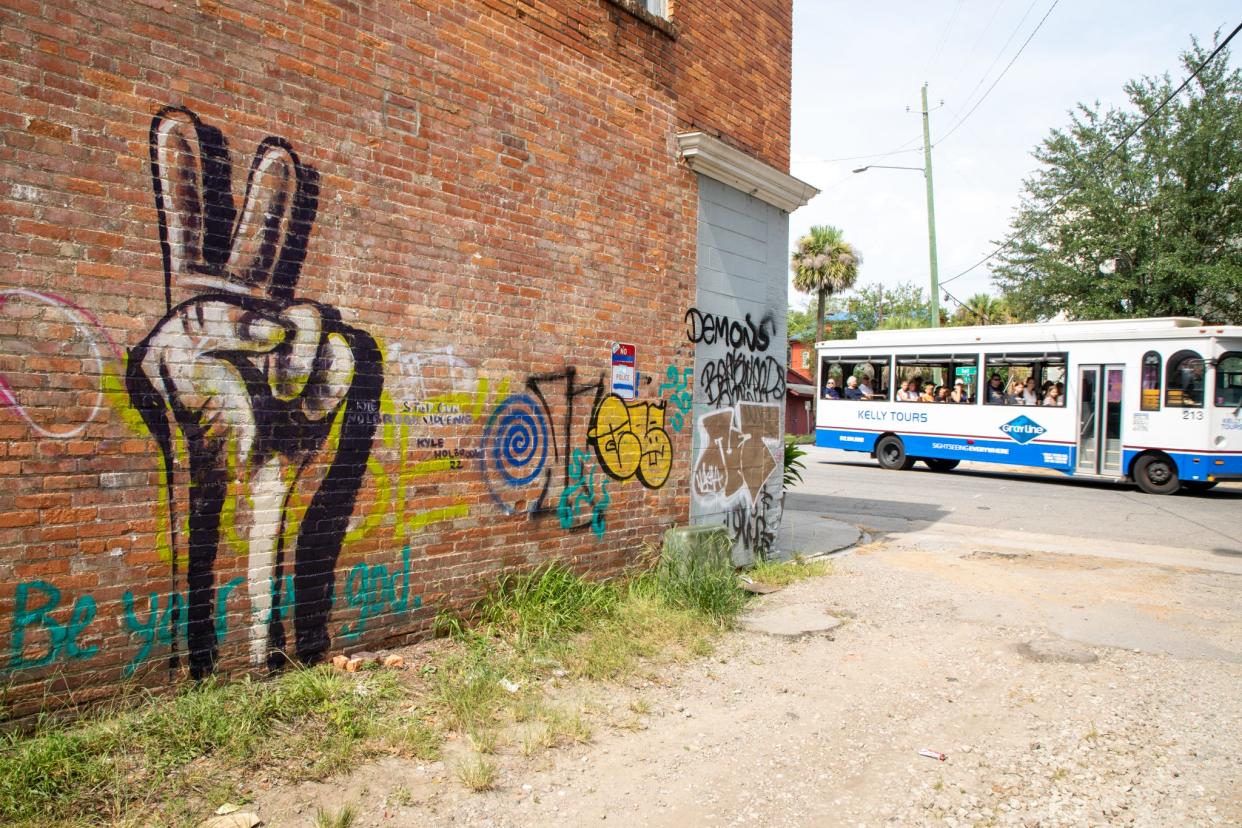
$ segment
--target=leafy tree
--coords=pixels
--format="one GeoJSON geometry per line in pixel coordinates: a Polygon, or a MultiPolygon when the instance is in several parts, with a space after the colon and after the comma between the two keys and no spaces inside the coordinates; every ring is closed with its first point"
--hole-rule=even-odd
{"type": "Polygon", "coordinates": [[[788,338],[790,342],[813,343],[816,331],[815,317],[809,308],[800,309],[790,308],[787,313],[787,322],[788,338]]]}
{"type": "Polygon", "coordinates": [[[794,285],[797,290],[816,295],[815,340],[822,340],[826,300],[831,296],[851,288],[857,279],[859,265],[861,261],[860,254],[844,239],[841,229],[832,226],[818,225],[811,227],[809,233],[798,240],[795,250],[791,257],[791,265],[794,275],[794,285]]]}
{"type": "Polygon", "coordinates": [[[958,326],[1009,324],[1026,320],[1013,310],[1005,297],[997,297],[983,292],[977,293],[965,300],[964,304],[956,309],[950,319],[950,324],[958,326]]]}
{"type": "MultiPolygon", "coordinates": [[[[1169,76],[1145,77],[1126,84],[1129,106],[1126,111],[1079,104],[1067,128],[1053,130],[1033,154],[1043,166],[1026,181],[1023,199],[994,277],[1015,312],[1031,318],[1048,318],[1062,312],[1071,318],[1109,318],[1176,315],[1200,316],[1212,322],[1242,322],[1242,72],[1229,69],[1229,53],[1224,49],[1183,92],[1156,115],[1157,106],[1175,89],[1169,76]],[[1111,149],[1148,116],[1152,120],[1110,157],[1111,149]]],[[[1203,63],[1210,51],[1195,43],[1180,59],[1188,73],[1203,63]]]]}
{"type": "Polygon", "coordinates": [[[879,284],[865,285],[846,298],[845,309],[849,316],[856,323],[857,330],[926,327],[930,325],[929,305],[925,291],[914,282],[903,282],[889,289],[879,284]]]}

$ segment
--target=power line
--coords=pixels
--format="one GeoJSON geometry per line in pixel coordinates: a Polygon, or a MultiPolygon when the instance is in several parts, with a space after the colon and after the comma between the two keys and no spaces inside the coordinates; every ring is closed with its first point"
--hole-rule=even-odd
{"type": "MultiPolygon", "coordinates": [[[[922,147],[915,147],[906,149],[904,144],[893,150],[878,153],[822,159],[816,158],[807,160],[812,160],[817,163],[834,163],[847,161],[864,160],[874,158],[878,158],[912,152],[922,152],[922,147]]],[[[904,143],[920,140],[918,136],[904,143]]]]}
{"type": "MultiPolygon", "coordinates": [[[[1191,72],[1177,88],[1173,91],[1145,118],[1133,128],[1119,141],[1115,144],[1099,163],[1103,163],[1113,157],[1120,149],[1158,114],[1197,77],[1200,73],[1229,43],[1242,29],[1241,21],[1224,40],[1191,72]]],[[[1018,235],[1015,231],[1009,235],[996,249],[958,274],[940,282],[941,287],[968,274],[1000,253],[1018,235]]],[[[1071,193],[1081,187],[1084,182],[1077,177],[1051,204],[1041,212],[1047,213],[1054,208],[1071,193]]],[[[1098,164],[1093,164],[1094,171],[1098,177],[1098,164]]]]}
{"type": "Polygon", "coordinates": [[[929,72],[931,67],[937,60],[947,41],[949,33],[961,10],[964,0],[958,0],[942,33],[941,37],[936,47],[930,56],[924,68],[924,76],[926,77],[929,72]]]}
{"type": "Polygon", "coordinates": [[[986,99],[1017,60],[1059,3],[1061,0],[1053,0],[1052,4],[1007,65],[979,99],[964,116],[936,141],[934,145],[938,145],[960,128],[986,99]]]}
{"type": "MultiPolygon", "coordinates": [[[[970,60],[974,55],[982,41],[994,22],[999,11],[1006,4],[1007,0],[1000,0],[993,7],[992,12],[987,21],[976,37],[968,51],[962,56],[957,69],[952,78],[945,86],[950,89],[954,88],[970,60]]],[[[982,84],[982,78],[975,88],[982,84]]],[[[999,58],[999,53],[993,63],[999,58]]]]}
{"type": "Polygon", "coordinates": [[[963,100],[968,103],[983,84],[1014,38],[1020,30],[1025,21],[1040,0],[1032,0],[1018,22],[968,95],[963,100]]]}

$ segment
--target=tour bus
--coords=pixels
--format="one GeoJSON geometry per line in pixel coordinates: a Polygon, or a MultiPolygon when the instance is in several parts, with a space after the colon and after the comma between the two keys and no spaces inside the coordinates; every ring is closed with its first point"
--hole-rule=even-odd
{"type": "Polygon", "coordinates": [[[885,469],[909,469],[919,460],[935,471],[950,471],[963,460],[1052,469],[1074,477],[1133,482],[1151,494],[1207,490],[1221,480],[1242,479],[1242,326],[1207,325],[1191,317],[869,331],[851,340],[818,342],[816,446],[871,453],[885,469]]]}

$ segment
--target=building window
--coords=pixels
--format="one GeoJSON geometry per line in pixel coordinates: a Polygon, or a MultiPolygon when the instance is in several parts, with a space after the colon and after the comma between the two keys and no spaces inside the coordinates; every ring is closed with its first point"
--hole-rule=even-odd
{"type": "Polygon", "coordinates": [[[645,4],[646,10],[652,14],[666,19],[669,17],[668,10],[668,0],[642,0],[645,4]]]}
{"type": "Polygon", "coordinates": [[[810,367],[810,351],[805,348],[801,350],[801,367],[805,369],[810,367]]]}

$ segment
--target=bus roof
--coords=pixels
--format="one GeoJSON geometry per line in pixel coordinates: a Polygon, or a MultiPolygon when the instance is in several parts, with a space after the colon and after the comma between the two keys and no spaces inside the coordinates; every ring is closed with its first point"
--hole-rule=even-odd
{"type": "Polygon", "coordinates": [[[849,347],[862,345],[884,347],[1021,342],[1051,342],[1071,340],[1122,340],[1204,335],[1242,337],[1242,326],[1205,325],[1201,319],[1186,317],[1149,318],[1014,324],[1002,325],[880,330],[859,332],[853,340],[827,340],[816,343],[817,348],[849,347]]]}

